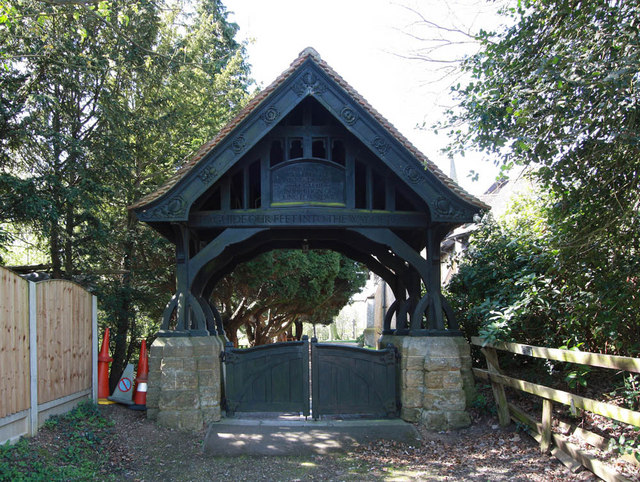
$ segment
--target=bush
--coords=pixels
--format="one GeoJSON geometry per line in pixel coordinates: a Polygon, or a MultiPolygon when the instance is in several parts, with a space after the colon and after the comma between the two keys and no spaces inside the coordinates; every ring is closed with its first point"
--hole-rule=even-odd
{"type": "Polygon", "coordinates": [[[640,345],[639,298],[636,287],[637,281],[632,269],[639,261],[620,257],[597,245],[588,252],[576,253],[567,242],[566,219],[558,223],[558,207],[550,195],[516,199],[506,217],[497,221],[487,216],[472,236],[469,249],[458,260],[459,270],[447,287],[448,295],[467,337],[480,335],[492,340],[512,340],[521,343],[554,347],[579,347],[583,350],[637,356],[640,345]]]}
{"type": "MultiPolygon", "coordinates": [[[[94,403],[87,400],[65,415],[51,417],[41,430],[44,438],[52,438],[58,441],[53,451],[50,446],[38,444],[38,438],[24,438],[14,445],[6,444],[0,447],[0,481],[51,481],[112,479],[107,470],[107,456],[101,448],[101,444],[109,433],[108,429],[112,424],[103,417],[94,403]],[[45,432],[50,432],[54,437],[48,437],[45,432]]],[[[118,478],[114,474],[113,481],[118,478]]]]}

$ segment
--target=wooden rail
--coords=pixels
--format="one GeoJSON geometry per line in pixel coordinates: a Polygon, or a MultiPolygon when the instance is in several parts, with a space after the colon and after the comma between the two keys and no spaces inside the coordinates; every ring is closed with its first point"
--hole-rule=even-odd
{"type": "Polygon", "coordinates": [[[640,373],[640,359],[526,345],[502,342],[490,343],[479,337],[472,337],[472,344],[480,347],[487,361],[487,370],[473,368],[474,376],[490,382],[497,407],[499,421],[502,426],[508,425],[512,419],[525,423],[534,433],[544,453],[550,450],[552,440],[557,448],[569,455],[604,480],[620,481],[627,480],[605,465],[581,451],[560,435],[551,432],[553,402],[560,403],[575,408],[583,409],[640,428],[640,413],[611,404],[579,396],[571,393],[507,376],[501,371],[496,350],[501,350],[516,354],[545,359],[640,373]],[[507,402],[504,386],[508,386],[518,390],[538,396],[543,399],[542,422],[537,422],[517,408],[507,402]]]}
{"type": "Polygon", "coordinates": [[[487,346],[491,348],[511,352],[511,353],[552,360],[593,366],[598,367],[622,370],[636,373],[640,373],[640,359],[628,357],[560,349],[533,346],[529,345],[506,342],[497,342],[486,345],[486,341],[479,337],[472,337],[472,344],[483,347],[487,346]]]}

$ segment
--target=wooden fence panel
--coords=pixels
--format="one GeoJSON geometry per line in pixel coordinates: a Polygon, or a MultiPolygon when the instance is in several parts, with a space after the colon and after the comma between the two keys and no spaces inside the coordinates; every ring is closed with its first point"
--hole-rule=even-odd
{"type": "Polygon", "coordinates": [[[29,337],[28,282],[11,271],[0,267],[0,418],[28,409],[30,405],[30,392],[29,337]]]}
{"type": "Polygon", "coordinates": [[[38,403],[41,404],[70,395],[77,392],[91,388],[92,364],[92,296],[77,284],[63,280],[52,280],[38,283],[37,288],[38,362],[38,403]]]}

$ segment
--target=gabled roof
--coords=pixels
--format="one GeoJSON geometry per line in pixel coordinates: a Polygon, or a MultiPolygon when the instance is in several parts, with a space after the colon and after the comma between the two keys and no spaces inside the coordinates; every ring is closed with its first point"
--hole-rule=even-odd
{"type": "Polygon", "coordinates": [[[370,105],[365,99],[322,59],[314,49],[309,47],[305,49],[276,80],[259,93],[211,140],[201,146],[197,152],[186,161],[166,183],[154,192],[143,197],[128,208],[137,210],[153,203],[161,198],[166,194],[187,175],[222,142],[229,137],[242,122],[258,109],[273,92],[290,78],[304,62],[310,59],[329,77],[343,89],[398,142],[412,155],[420,162],[426,166],[427,171],[431,172],[437,179],[458,196],[480,210],[491,209],[487,204],[467,192],[445,174],[406,138],[385,118],[370,105]]]}

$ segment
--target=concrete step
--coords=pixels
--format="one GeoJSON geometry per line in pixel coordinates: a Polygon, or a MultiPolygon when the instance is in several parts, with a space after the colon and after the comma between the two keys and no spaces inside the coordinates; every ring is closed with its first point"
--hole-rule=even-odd
{"type": "Polygon", "coordinates": [[[296,417],[273,419],[239,418],[226,418],[209,426],[204,443],[204,452],[216,456],[261,455],[288,455],[325,454],[333,452],[347,451],[355,446],[379,439],[398,441],[414,445],[419,443],[419,435],[414,426],[400,419],[368,420],[321,420],[317,421],[300,419],[296,417]]]}

